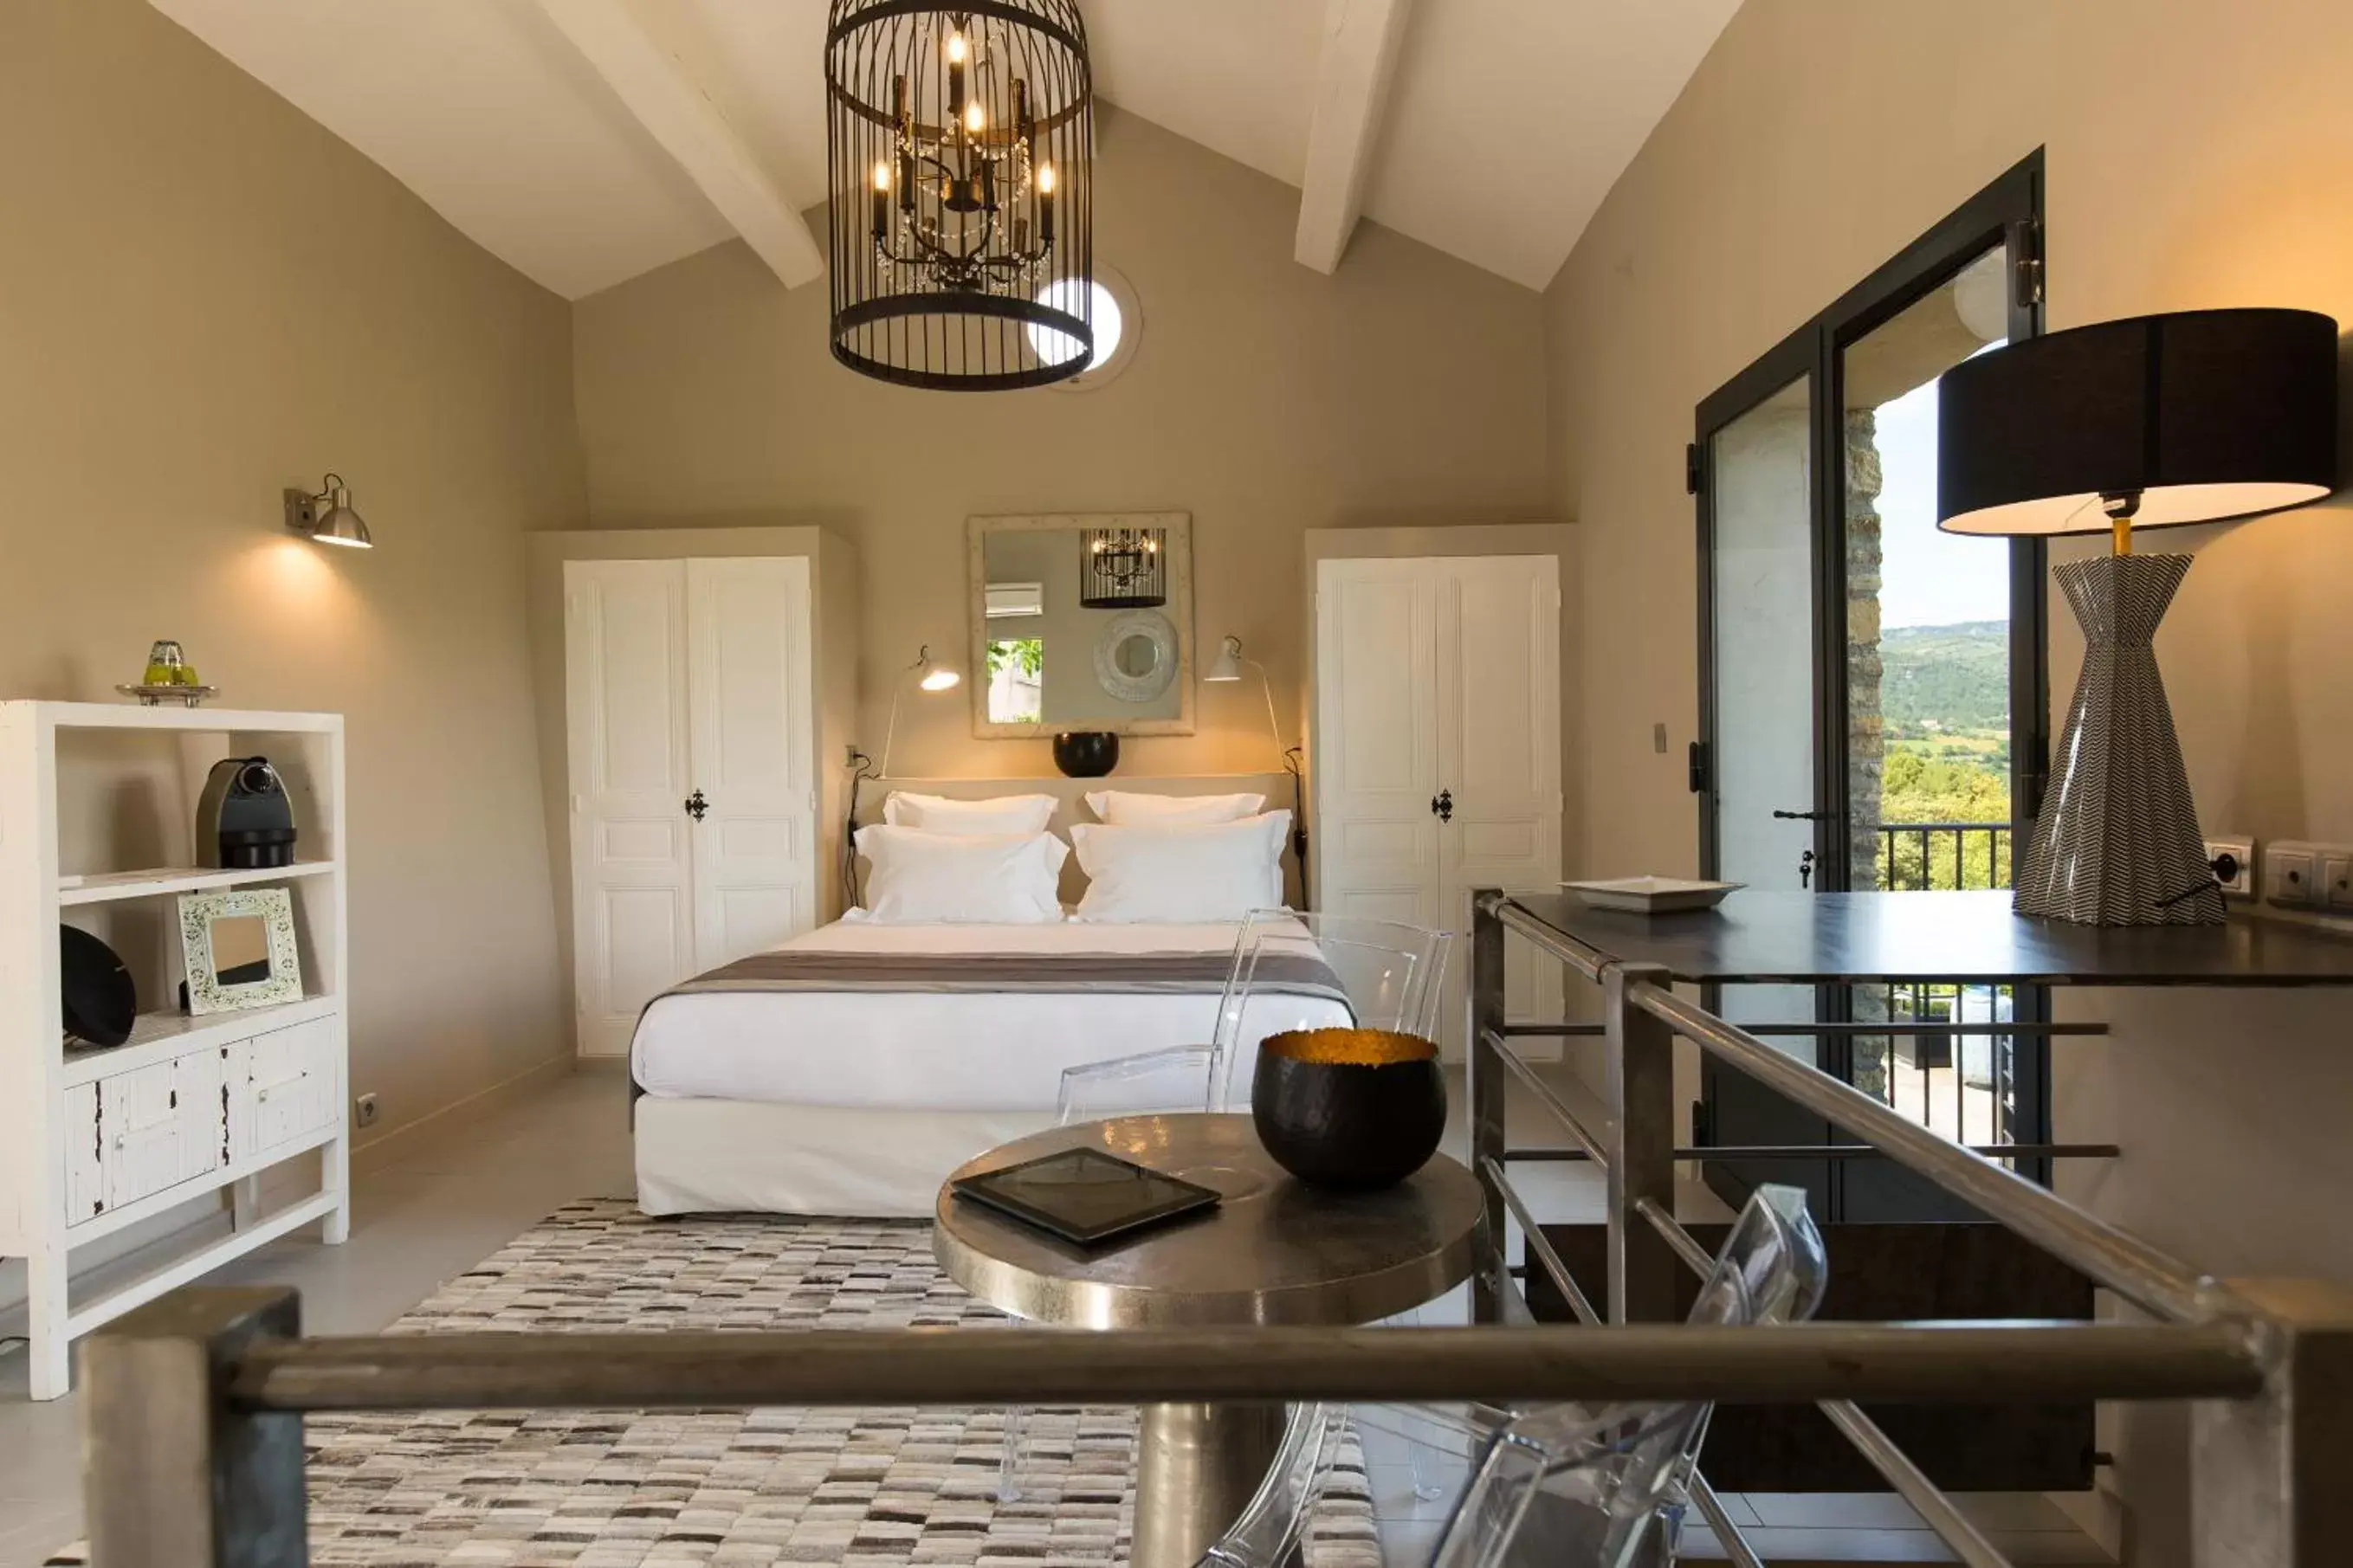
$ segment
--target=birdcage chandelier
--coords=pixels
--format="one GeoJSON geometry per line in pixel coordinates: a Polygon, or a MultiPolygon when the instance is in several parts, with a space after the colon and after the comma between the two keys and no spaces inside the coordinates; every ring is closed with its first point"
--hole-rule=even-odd
{"type": "Polygon", "coordinates": [[[849,368],[899,384],[945,390],[1002,390],[1050,384],[1087,370],[1093,353],[1092,218],[1092,95],[1086,37],[1075,0],[969,0],[954,6],[925,0],[832,0],[827,44],[832,353],[849,368]]]}

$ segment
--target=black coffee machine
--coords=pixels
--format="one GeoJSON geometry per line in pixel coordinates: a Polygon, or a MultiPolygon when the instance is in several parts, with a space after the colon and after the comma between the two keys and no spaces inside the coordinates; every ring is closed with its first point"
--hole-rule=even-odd
{"type": "Polygon", "coordinates": [[[198,804],[195,846],[202,866],[227,868],[275,868],[293,865],[297,833],[291,804],[282,778],[265,756],[221,759],[211,769],[198,804]]]}

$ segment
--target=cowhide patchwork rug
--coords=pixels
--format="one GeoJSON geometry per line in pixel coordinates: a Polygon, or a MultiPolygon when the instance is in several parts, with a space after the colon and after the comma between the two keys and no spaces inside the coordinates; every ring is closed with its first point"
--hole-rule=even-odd
{"type": "MultiPolygon", "coordinates": [[[[1132,1523],[1135,1412],[1124,1407],[1031,1411],[1025,1421],[1018,1500],[997,1500],[1004,1413],[994,1409],[394,1413],[313,1416],[307,1425],[311,1562],[386,1568],[625,1568],[784,1563],[1098,1568],[1125,1562],[1132,1523]]],[[[405,1334],[491,1331],[576,1331],[950,1326],[990,1332],[1008,1321],[965,1294],[935,1268],[927,1224],[745,1215],[650,1221],[621,1200],[568,1205],[407,1313],[388,1331],[405,1334]]],[[[1381,1568],[1361,1458],[1351,1443],[1316,1518],[1306,1554],[1312,1568],[1381,1568]]],[[[79,1546],[49,1560],[81,1564],[79,1546]]]]}

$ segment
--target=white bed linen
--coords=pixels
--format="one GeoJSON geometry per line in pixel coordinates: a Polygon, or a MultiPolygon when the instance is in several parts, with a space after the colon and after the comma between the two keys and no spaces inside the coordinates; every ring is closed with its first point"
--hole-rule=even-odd
{"type": "Polygon", "coordinates": [[[930,1218],[945,1177],[975,1155],[1055,1124],[1052,1111],[906,1111],[840,1109],[724,1100],[646,1098],[637,1104],[634,1140],[638,1205],[649,1215],[744,1212],[844,1216],[930,1218]]]}
{"type": "MultiPolygon", "coordinates": [[[[712,993],[660,997],[641,1018],[631,1050],[634,1079],[650,1098],[728,1100],[848,1110],[1052,1112],[1064,1068],[1181,1045],[1207,1044],[1214,1031],[1219,994],[1146,994],[1080,991],[1065,993],[787,992],[712,993]]],[[[784,945],[787,950],[872,952],[1229,952],[1237,931],[1232,924],[897,925],[852,918],[818,929],[784,945]]],[[[1269,997],[1249,1022],[1261,1030],[1348,1021],[1338,1002],[1269,997]]]]}

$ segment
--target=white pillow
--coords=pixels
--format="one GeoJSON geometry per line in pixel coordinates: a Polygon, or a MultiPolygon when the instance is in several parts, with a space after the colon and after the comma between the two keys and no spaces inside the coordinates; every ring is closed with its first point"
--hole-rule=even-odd
{"type": "Polygon", "coordinates": [[[1185,797],[1110,791],[1089,792],[1083,798],[1100,821],[1111,826],[1139,826],[1228,823],[1250,816],[1262,811],[1266,797],[1255,794],[1185,797]]]}
{"type": "Polygon", "coordinates": [[[1059,802],[1047,795],[1013,795],[970,801],[895,791],[884,802],[885,825],[966,836],[1027,836],[1046,831],[1059,802]]]}
{"type": "Polygon", "coordinates": [[[1281,856],[1292,813],[1278,811],[1224,824],[1186,824],[1150,826],[1078,824],[1071,829],[1078,858],[1091,882],[1074,918],[1102,923],[1202,923],[1239,921],[1252,909],[1281,907],[1284,900],[1281,856]]]}
{"type": "Polygon", "coordinates": [[[864,907],[874,921],[888,923],[1050,923],[1063,918],[1059,897],[1060,871],[1071,849],[1051,834],[962,836],[874,824],[857,831],[856,848],[868,861],[864,907]]]}

